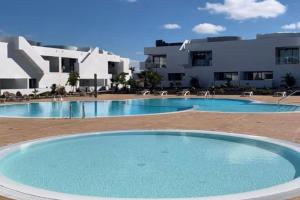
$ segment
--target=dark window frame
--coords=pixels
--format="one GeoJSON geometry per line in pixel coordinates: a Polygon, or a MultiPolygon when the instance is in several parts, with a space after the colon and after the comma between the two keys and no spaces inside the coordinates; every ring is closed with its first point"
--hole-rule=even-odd
{"type": "Polygon", "coordinates": [[[272,71],[245,71],[247,72],[243,72],[243,80],[252,81],[256,81],[273,80],[274,78],[274,72],[272,71]],[[266,78],[266,75],[271,75],[271,78],[266,78]]]}
{"type": "Polygon", "coordinates": [[[53,56],[42,56],[43,59],[49,62],[49,72],[52,73],[59,73],[60,71],[59,61],[59,57],[53,56]],[[55,62],[54,60],[56,60],[56,64],[55,62]]]}
{"type": "Polygon", "coordinates": [[[287,64],[299,64],[300,62],[300,54],[299,47],[278,47],[277,46],[275,55],[276,59],[276,64],[280,65],[287,64]],[[287,51],[291,51],[291,55],[288,55],[287,51]]]}
{"type": "Polygon", "coordinates": [[[191,52],[192,66],[194,67],[198,66],[203,67],[208,67],[212,66],[213,56],[213,51],[211,50],[208,50],[204,51],[193,51],[191,52]]]}
{"type": "Polygon", "coordinates": [[[233,79],[233,78],[235,74],[238,78],[239,80],[239,72],[214,72],[214,80],[217,81],[226,81],[228,80],[233,81],[237,81],[233,79]],[[226,74],[227,75],[229,74],[231,75],[230,78],[226,78],[226,74]]]}
{"type": "Polygon", "coordinates": [[[37,88],[37,79],[32,78],[34,79],[29,79],[29,89],[33,89],[37,88]]]}
{"type": "Polygon", "coordinates": [[[67,73],[74,72],[75,70],[75,64],[78,63],[78,59],[74,58],[72,58],[62,57],[61,59],[61,63],[62,73],[67,73]],[[65,60],[69,60],[69,66],[65,66],[65,60]]]}
{"type": "Polygon", "coordinates": [[[168,73],[168,81],[182,81],[184,76],[186,75],[183,73],[168,73]]]}
{"type": "Polygon", "coordinates": [[[163,54],[161,55],[152,55],[152,62],[155,66],[155,68],[166,68],[167,64],[167,55],[163,55],[163,54]],[[159,59],[159,62],[156,62],[156,59],[159,59]]]}

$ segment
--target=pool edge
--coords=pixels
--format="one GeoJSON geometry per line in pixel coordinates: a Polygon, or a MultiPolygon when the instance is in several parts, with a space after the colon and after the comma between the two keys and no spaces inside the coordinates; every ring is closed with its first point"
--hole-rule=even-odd
{"type": "MultiPolygon", "coordinates": [[[[192,108],[188,108],[183,110],[166,112],[162,112],[146,114],[121,115],[109,116],[105,116],[87,117],[83,119],[86,119],[116,118],[129,117],[134,117],[153,116],[166,115],[182,113],[191,111],[195,112],[204,113],[229,114],[257,114],[261,115],[266,114],[299,114],[300,110],[295,111],[273,112],[239,112],[225,111],[227,112],[221,111],[206,111],[195,109],[193,106],[192,108]]],[[[112,100],[95,100],[98,102],[104,101],[108,102],[115,101],[120,101],[141,100],[164,99],[206,99],[204,98],[195,97],[191,96],[192,97],[186,97],[182,98],[178,97],[154,98],[153,97],[145,98],[124,99],[112,100]]],[[[69,117],[43,117],[21,116],[10,116],[0,115],[0,119],[40,119],[44,120],[51,119],[69,119],[69,117]]],[[[226,98],[213,98],[211,99],[224,100],[234,100],[239,101],[250,102],[256,104],[277,105],[277,103],[267,102],[251,99],[226,98]]],[[[8,104],[4,104],[0,105],[0,106],[24,104],[39,103],[52,103],[52,101],[40,102],[36,101],[38,102],[30,102],[14,104],[15,103],[8,104]]],[[[75,101],[62,101],[65,102],[95,102],[92,100],[77,100],[75,101]]],[[[300,104],[278,104],[280,105],[287,106],[296,106],[300,108],[300,104]]],[[[73,117],[70,119],[82,119],[81,117],[73,117]]]]}
{"type": "MultiPolygon", "coordinates": [[[[4,147],[0,147],[0,158],[20,148],[37,143],[50,141],[69,138],[91,135],[109,134],[120,133],[145,131],[150,132],[160,131],[161,132],[170,132],[174,131],[179,132],[200,133],[207,134],[222,135],[241,138],[258,140],[275,144],[294,150],[300,153],[300,144],[282,140],[265,137],[226,132],[218,131],[190,130],[166,129],[164,130],[160,129],[142,130],[130,130],[108,131],[85,133],[70,135],[66,135],[50,137],[13,144],[4,147]]],[[[14,198],[22,200],[30,200],[28,199],[37,200],[89,200],[134,200],[138,198],[113,198],[91,197],[53,192],[20,184],[0,175],[0,195],[3,195],[9,198],[14,198]]],[[[260,199],[264,200],[283,199],[298,197],[300,196],[300,178],[295,179],[295,180],[279,185],[264,189],[249,192],[218,196],[186,198],[172,198],[180,200],[186,199],[193,200],[215,200],[220,199],[224,200],[239,199],[260,199]]],[[[151,200],[151,198],[147,198],[146,200],[151,200]]],[[[169,198],[160,198],[163,199],[171,199],[169,198]]]]}

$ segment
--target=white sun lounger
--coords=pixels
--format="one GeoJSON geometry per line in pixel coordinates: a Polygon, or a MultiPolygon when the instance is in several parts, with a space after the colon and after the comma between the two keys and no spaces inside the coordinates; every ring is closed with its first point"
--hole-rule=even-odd
{"type": "Polygon", "coordinates": [[[188,90],[184,90],[177,92],[177,95],[180,96],[186,96],[190,95],[190,91],[188,90]]]}
{"type": "Polygon", "coordinates": [[[198,91],[197,94],[198,96],[202,96],[207,97],[211,94],[210,93],[209,91],[198,91]]]}
{"type": "Polygon", "coordinates": [[[248,97],[250,97],[254,95],[253,91],[246,91],[242,93],[242,97],[250,96],[248,97]]]}
{"type": "Polygon", "coordinates": [[[286,97],[287,96],[287,92],[283,91],[285,92],[276,92],[274,93],[274,97],[286,97]]]}
{"type": "Polygon", "coordinates": [[[150,91],[148,90],[141,90],[143,91],[139,91],[137,94],[145,96],[150,94],[150,91]]]}
{"type": "Polygon", "coordinates": [[[168,91],[156,91],[155,90],[154,95],[164,96],[168,95],[168,91]]]}

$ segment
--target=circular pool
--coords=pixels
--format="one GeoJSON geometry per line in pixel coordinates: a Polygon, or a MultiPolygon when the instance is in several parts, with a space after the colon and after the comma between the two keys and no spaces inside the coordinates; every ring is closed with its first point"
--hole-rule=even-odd
{"type": "Polygon", "coordinates": [[[0,117],[15,117],[38,118],[79,118],[83,117],[90,118],[102,117],[123,116],[144,115],[164,113],[180,112],[187,111],[192,109],[204,112],[251,113],[271,113],[298,112],[300,111],[300,107],[295,105],[269,104],[245,100],[223,99],[184,98],[159,98],[155,99],[139,99],[125,100],[103,101],[86,101],[82,102],[78,101],[68,102],[42,102],[23,104],[13,104],[0,106],[0,117]]]}
{"type": "Polygon", "coordinates": [[[10,146],[0,151],[0,191],[22,199],[23,194],[52,199],[91,199],[128,198],[155,199],[162,198],[179,198],[212,199],[216,198],[229,199],[262,198],[283,199],[300,195],[300,149],[299,145],[273,139],[243,135],[216,132],[200,131],[156,130],[158,131],[132,131],[104,132],[46,139],[10,146]]]}

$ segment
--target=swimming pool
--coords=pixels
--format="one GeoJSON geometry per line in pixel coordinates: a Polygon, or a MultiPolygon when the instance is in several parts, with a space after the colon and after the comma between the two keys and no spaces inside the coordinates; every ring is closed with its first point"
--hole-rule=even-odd
{"type": "Polygon", "coordinates": [[[236,199],[270,197],[274,199],[283,199],[300,195],[300,149],[299,145],[273,139],[251,136],[217,132],[168,130],[142,131],[125,131],[96,133],[54,138],[14,145],[0,151],[0,194],[4,187],[7,194],[12,193],[21,199],[24,194],[54,199],[77,199],[142,198],[147,199],[170,198],[178,198],[213,199],[217,196],[222,199],[236,199]]]}
{"type": "Polygon", "coordinates": [[[164,99],[158,98],[160,99],[139,99],[125,100],[103,101],[86,101],[82,102],[78,101],[66,102],[45,102],[21,104],[4,105],[0,106],[0,117],[18,117],[41,118],[79,118],[83,117],[90,118],[100,117],[123,116],[142,115],[164,113],[188,111],[192,109],[207,112],[232,112],[245,113],[284,112],[300,112],[300,107],[295,105],[282,105],[261,103],[245,100],[221,99],[183,98],[168,98],[164,99]]]}

